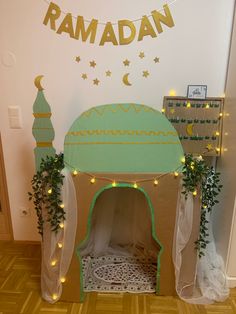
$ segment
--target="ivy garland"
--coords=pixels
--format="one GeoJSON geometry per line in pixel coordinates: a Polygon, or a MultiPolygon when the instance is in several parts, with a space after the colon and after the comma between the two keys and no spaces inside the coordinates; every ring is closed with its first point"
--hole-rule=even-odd
{"type": "Polygon", "coordinates": [[[63,180],[64,176],[62,175],[61,171],[64,167],[63,153],[51,157],[47,157],[41,161],[40,168],[34,176],[31,182],[33,192],[28,192],[29,200],[33,200],[34,206],[37,214],[38,220],[38,230],[39,234],[43,237],[43,228],[45,220],[50,223],[52,231],[57,232],[60,227],[60,223],[65,220],[65,215],[64,206],[61,200],[61,188],[63,184],[63,180]],[[46,210],[46,216],[42,213],[45,208],[46,210]]]}
{"type": "Polygon", "coordinates": [[[183,168],[183,190],[182,192],[185,196],[185,200],[190,192],[196,197],[198,189],[201,193],[200,197],[201,201],[201,213],[200,226],[199,237],[195,244],[198,251],[198,256],[200,257],[204,256],[204,251],[206,247],[209,242],[207,239],[209,235],[208,232],[208,225],[207,214],[211,212],[215,204],[220,203],[216,198],[221,190],[222,186],[219,178],[220,173],[216,172],[213,167],[209,167],[206,163],[201,156],[196,158],[190,154],[185,155],[185,160],[183,168]]]}
{"type": "MultiPolygon", "coordinates": [[[[46,159],[42,159],[39,170],[33,177],[32,182],[31,180],[33,193],[29,192],[29,200],[33,200],[38,219],[38,230],[43,238],[43,232],[44,220],[43,209],[47,210],[46,221],[50,223],[52,231],[57,232],[60,227],[60,223],[65,220],[65,215],[64,206],[61,200],[61,189],[64,177],[61,173],[61,171],[64,167],[64,157],[62,153],[53,157],[46,157],[46,159]]],[[[207,219],[207,214],[211,212],[214,205],[219,202],[216,198],[222,187],[219,183],[219,173],[215,171],[213,167],[209,167],[201,157],[194,157],[190,154],[186,154],[183,169],[183,192],[186,200],[190,192],[196,197],[198,189],[201,193],[201,213],[199,239],[195,243],[199,257],[203,257],[205,248],[209,242],[207,239],[209,235],[207,226],[209,222],[207,219]]]]}

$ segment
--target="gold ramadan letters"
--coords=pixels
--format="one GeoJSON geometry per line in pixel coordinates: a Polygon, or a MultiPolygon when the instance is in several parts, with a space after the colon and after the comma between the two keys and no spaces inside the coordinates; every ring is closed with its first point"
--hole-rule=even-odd
{"type": "MultiPolygon", "coordinates": [[[[137,41],[142,41],[144,37],[149,36],[153,38],[157,37],[157,35],[163,32],[162,24],[164,24],[170,28],[174,26],[174,22],[171,13],[167,4],[163,6],[164,14],[162,14],[158,11],[154,10],[151,14],[155,27],[154,28],[148,16],[144,15],[140,20],[141,22],[138,32],[133,21],[129,20],[120,20],[116,23],[106,22],[99,44],[101,47],[106,43],[111,43],[116,46],[119,45],[126,45],[131,43],[135,38],[137,32],[138,36],[137,41]],[[113,27],[118,27],[118,37],[113,27]]],[[[83,43],[89,40],[90,43],[95,43],[97,31],[97,29],[99,22],[97,19],[93,19],[89,22],[85,21],[83,16],[78,16],[75,19],[70,12],[62,16],[60,7],[52,1],[49,5],[48,10],[44,19],[43,24],[47,25],[49,24],[51,29],[55,31],[59,34],[66,33],[72,38],[77,40],[81,39],[83,43]],[[61,16],[64,19],[60,20],[61,16]],[[87,28],[85,25],[87,23],[87,28]]]]}

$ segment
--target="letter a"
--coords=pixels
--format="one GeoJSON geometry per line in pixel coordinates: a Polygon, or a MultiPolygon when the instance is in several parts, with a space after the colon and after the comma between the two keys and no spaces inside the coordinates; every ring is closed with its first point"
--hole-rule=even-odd
{"type": "Polygon", "coordinates": [[[157,36],[147,16],[146,15],[142,17],[141,24],[139,33],[138,40],[139,41],[143,40],[143,37],[146,36],[151,36],[152,38],[157,37],[157,36]]]}
{"type": "Polygon", "coordinates": [[[99,45],[101,46],[104,45],[105,42],[112,42],[114,46],[115,45],[119,45],[118,44],[114,31],[114,30],[112,26],[111,22],[107,22],[105,28],[99,45]]]}

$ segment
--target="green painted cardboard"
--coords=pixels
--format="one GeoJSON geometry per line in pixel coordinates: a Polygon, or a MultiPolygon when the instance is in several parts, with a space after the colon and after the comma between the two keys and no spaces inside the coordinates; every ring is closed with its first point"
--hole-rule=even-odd
{"type": "Polygon", "coordinates": [[[93,172],[148,173],[152,172],[165,173],[172,172],[181,168],[181,159],[184,155],[183,150],[176,131],[166,117],[158,111],[148,106],[137,104],[110,104],[96,107],[95,107],[83,113],[80,117],[75,120],[65,138],[64,149],[66,167],[72,170],[78,170],[84,172],[93,172]]]}

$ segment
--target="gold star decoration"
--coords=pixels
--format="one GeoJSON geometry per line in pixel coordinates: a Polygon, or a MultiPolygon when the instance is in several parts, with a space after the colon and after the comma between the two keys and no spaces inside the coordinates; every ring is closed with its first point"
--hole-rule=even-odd
{"type": "Polygon", "coordinates": [[[150,74],[149,73],[146,69],[144,72],[143,70],[143,77],[147,78],[150,74]]]}
{"type": "Polygon", "coordinates": [[[130,61],[127,59],[123,61],[124,66],[129,66],[130,65],[130,61]]]}
{"type": "Polygon", "coordinates": [[[109,70],[106,71],[106,76],[109,77],[111,76],[112,72],[109,70]]]}
{"type": "Polygon", "coordinates": [[[155,63],[159,63],[160,62],[160,58],[156,57],[155,56],[154,61],[155,63]]]}
{"type": "Polygon", "coordinates": [[[81,76],[84,80],[87,79],[87,74],[85,73],[84,72],[81,76]]]}
{"type": "Polygon", "coordinates": [[[93,84],[96,85],[98,85],[100,82],[97,78],[93,80],[93,84]]]}
{"type": "Polygon", "coordinates": [[[213,150],[213,145],[209,143],[208,143],[206,147],[208,150],[209,151],[213,150]]]}
{"type": "Polygon", "coordinates": [[[77,60],[75,61],[79,63],[81,60],[80,56],[77,56],[75,60],[77,60]]]}
{"type": "Polygon", "coordinates": [[[145,56],[144,52],[140,52],[139,56],[142,60],[145,56]]]}
{"type": "Polygon", "coordinates": [[[97,63],[93,60],[94,61],[90,61],[90,67],[91,67],[95,68],[96,64],[97,63]]]}

